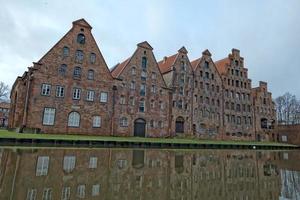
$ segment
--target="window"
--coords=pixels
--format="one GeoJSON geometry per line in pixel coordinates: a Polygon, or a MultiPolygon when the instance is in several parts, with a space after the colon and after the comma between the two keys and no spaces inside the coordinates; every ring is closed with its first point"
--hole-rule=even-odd
{"type": "Polygon", "coordinates": [[[209,72],[205,72],[205,78],[208,79],[209,79],[209,72]]]}
{"type": "Polygon", "coordinates": [[[54,125],[55,113],[55,109],[53,108],[44,108],[43,119],[43,125],[54,125]]]}
{"type": "Polygon", "coordinates": [[[46,176],[48,174],[49,160],[49,156],[38,156],[38,158],[36,168],[36,176],[46,176]]]}
{"type": "Polygon", "coordinates": [[[146,81],[147,75],[147,74],[146,70],[142,70],[141,75],[141,79],[142,81],[146,81]]]}
{"type": "Polygon", "coordinates": [[[101,127],[101,117],[99,116],[93,116],[93,126],[94,128],[98,128],[101,127]]]}
{"type": "Polygon", "coordinates": [[[96,62],[96,54],[95,53],[91,53],[90,56],[90,63],[93,64],[96,62]]]}
{"type": "Polygon", "coordinates": [[[150,126],[151,128],[155,128],[155,124],[154,120],[150,120],[150,126]]]}
{"type": "Polygon", "coordinates": [[[240,126],[241,122],[241,117],[239,115],[237,118],[237,124],[239,124],[240,126]]]}
{"type": "Polygon", "coordinates": [[[120,97],[120,104],[124,105],[125,103],[126,105],[125,98],[122,94],[120,97]]]}
{"type": "Polygon", "coordinates": [[[75,62],[80,63],[82,63],[84,58],[84,56],[83,51],[79,50],[77,50],[75,54],[75,62]]]}
{"type": "Polygon", "coordinates": [[[133,90],[135,90],[135,81],[131,81],[130,85],[130,89],[133,90]]]}
{"type": "Polygon", "coordinates": [[[63,170],[68,173],[72,172],[75,167],[76,157],[74,156],[64,156],[63,165],[63,170]]]}
{"type": "Polygon", "coordinates": [[[90,80],[94,80],[94,70],[90,70],[92,69],[88,70],[88,74],[87,79],[90,80]]]}
{"type": "Polygon", "coordinates": [[[36,200],[37,192],[37,190],[35,189],[30,189],[27,191],[27,195],[26,200],[36,200]]]}
{"type": "Polygon", "coordinates": [[[65,64],[63,64],[59,66],[58,72],[60,76],[66,76],[67,70],[67,65],[65,64]]]}
{"type": "Polygon", "coordinates": [[[63,46],[63,57],[68,57],[69,55],[69,49],[66,45],[64,48],[63,46]]]}
{"type": "Polygon", "coordinates": [[[204,64],[205,68],[209,68],[209,62],[207,61],[206,60],[204,64]]]}
{"type": "Polygon", "coordinates": [[[181,61],[180,67],[181,65],[181,70],[184,71],[186,70],[185,63],[184,61],[181,61]]]}
{"type": "Polygon", "coordinates": [[[237,60],[235,60],[235,65],[238,66],[239,65],[239,61],[237,60]]]}
{"type": "Polygon", "coordinates": [[[122,169],[126,167],[127,165],[127,160],[123,159],[119,159],[117,162],[117,165],[119,169],[122,169]]]}
{"type": "Polygon", "coordinates": [[[96,157],[90,157],[89,162],[89,168],[92,169],[96,169],[97,167],[97,162],[98,158],[96,157]]]}
{"type": "Polygon", "coordinates": [[[287,136],[286,135],[282,135],[282,139],[281,137],[282,142],[287,142],[287,136]]]}
{"type": "Polygon", "coordinates": [[[70,200],[70,187],[63,187],[62,192],[61,200],[70,200]]]}
{"type": "Polygon", "coordinates": [[[135,101],[134,97],[131,96],[129,99],[129,104],[133,106],[135,105],[135,101]]]}
{"type": "Polygon", "coordinates": [[[140,94],[141,96],[145,96],[146,94],[146,85],[145,84],[141,84],[140,89],[140,94]]]}
{"type": "Polygon", "coordinates": [[[154,85],[151,86],[151,91],[152,93],[156,93],[156,86],[154,85]]]}
{"type": "Polygon", "coordinates": [[[80,114],[77,112],[72,112],[69,114],[68,121],[68,126],[71,127],[79,127],[80,123],[80,114]]]}
{"type": "Polygon", "coordinates": [[[81,76],[81,68],[79,67],[75,67],[73,73],[73,77],[76,78],[80,78],[81,76]]]}
{"type": "Polygon", "coordinates": [[[132,75],[135,75],[136,73],[136,68],[134,67],[132,67],[131,72],[132,75]]]}
{"type": "Polygon", "coordinates": [[[77,43],[81,44],[85,44],[85,38],[84,34],[81,33],[77,35],[77,43]]]}
{"type": "Polygon", "coordinates": [[[164,103],[161,101],[159,101],[159,106],[162,111],[164,108],[164,103]]]}
{"type": "Polygon", "coordinates": [[[51,200],[52,198],[52,189],[50,188],[45,188],[43,191],[43,195],[42,200],[51,200]]]}
{"type": "Polygon", "coordinates": [[[85,185],[79,185],[77,188],[77,197],[81,198],[85,198],[85,185]]]}
{"type": "Polygon", "coordinates": [[[184,94],[184,89],[185,88],[181,87],[179,89],[179,94],[182,95],[184,94]]]}
{"type": "Polygon", "coordinates": [[[142,57],[142,68],[145,69],[147,68],[147,58],[146,57],[142,57]]]}
{"type": "Polygon", "coordinates": [[[157,77],[155,72],[152,72],[151,78],[153,79],[157,79],[155,78],[157,77]]]}
{"type": "Polygon", "coordinates": [[[152,99],[150,102],[150,106],[151,108],[155,108],[155,101],[152,99]]]}
{"type": "Polygon", "coordinates": [[[98,184],[94,185],[92,187],[92,196],[99,196],[100,190],[100,185],[98,184]]]}
{"type": "Polygon", "coordinates": [[[163,122],[162,121],[158,121],[158,126],[159,128],[163,128],[163,122]]]}
{"type": "Polygon", "coordinates": [[[145,112],[145,103],[144,99],[141,99],[139,103],[139,112],[145,112]]]}
{"type": "Polygon", "coordinates": [[[211,79],[214,80],[214,74],[211,74],[211,79]]]}
{"type": "Polygon", "coordinates": [[[56,86],[56,97],[64,97],[64,87],[62,86],[56,86]]]}
{"type": "Polygon", "coordinates": [[[88,90],[87,93],[86,100],[89,101],[94,101],[94,96],[95,92],[92,90],[88,90]]]}
{"type": "Polygon", "coordinates": [[[79,100],[80,98],[81,93],[81,89],[78,88],[74,88],[73,91],[73,99],[75,100],[79,100]]]}
{"type": "Polygon", "coordinates": [[[208,104],[210,103],[209,97],[206,97],[206,99],[205,103],[208,104]]]}
{"type": "Polygon", "coordinates": [[[122,117],[121,119],[120,117],[120,126],[123,127],[127,127],[128,125],[128,121],[126,117],[122,117]]]}
{"type": "Polygon", "coordinates": [[[51,85],[49,84],[42,84],[41,93],[41,95],[48,96],[50,96],[51,89],[51,85]]]}
{"type": "Polygon", "coordinates": [[[183,108],[183,104],[182,100],[179,100],[177,106],[180,110],[181,109],[183,108]]]}
{"type": "Polygon", "coordinates": [[[101,92],[100,95],[100,102],[105,103],[107,102],[108,98],[108,93],[106,92],[101,92]]]}

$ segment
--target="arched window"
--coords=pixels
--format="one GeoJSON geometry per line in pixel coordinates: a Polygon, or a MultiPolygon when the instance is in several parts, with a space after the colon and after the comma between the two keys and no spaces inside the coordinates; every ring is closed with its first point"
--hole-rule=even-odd
{"type": "Polygon", "coordinates": [[[90,70],[92,69],[88,70],[88,74],[87,79],[90,80],[94,80],[94,70],[90,70]]]}
{"type": "Polygon", "coordinates": [[[121,119],[120,117],[120,126],[123,127],[127,127],[128,125],[128,121],[126,117],[122,117],[121,119]]]}
{"type": "Polygon", "coordinates": [[[80,114],[77,112],[72,112],[69,114],[68,121],[68,126],[71,127],[79,127],[80,123],[80,114]]]}
{"type": "Polygon", "coordinates": [[[81,33],[77,35],[77,43],[81,44],[85,44],[85,35],[81,33]]]}
{"type": "Polygon", "coordinates": [[[84,56],[83,51],[79,50],[77,50],[75,56],[75,61],[79,63],[82,63],[84,58],[84,56]]]}
{"type": "Polygon", "coordinates": [[[64,48],[63,46],[63,57],[65,57],[69,56],[69,49],[66,45],[64,48]]]}
{"type": "Polygon", "coordinates": [[[93,64],[96,62],[96,54],[95,53],[91,53],[90,56],[90,63],[93,64]]]}
{"type": "Polygon", "coordinates": [[[76,68],[75,66],[73,73],[73,77],[80,78],[81,76],[81,68],[77,66],[76,68]]]}
{"type": "Polygon", "coordinates": [[[61,66],[60,64],[58,71],[59,75],[64,76],[66,75],[67,71],[67,65],[66,64],[62,64],[61,66]]]}
{"type": "Polygon", "coordinates": [[[147,58],[146,57],[142,57],[142,68],[145,69],[147,68],[147,58]]]}

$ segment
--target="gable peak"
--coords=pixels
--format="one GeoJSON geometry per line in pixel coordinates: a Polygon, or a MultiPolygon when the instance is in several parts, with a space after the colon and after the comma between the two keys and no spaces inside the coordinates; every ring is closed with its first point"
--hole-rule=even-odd
{"type": "Polygon", "coordinates": [[[153,50],[152,46],[146,41],[139,43],[136,45],[139,47],[148,49],[153,50]]]}
{"type": "Polygon", "coordinates": [[[177,51],[180,53],[187,54],[188,52],[184,46],[183,46],[177,51]]]}
{"type": "Polygon", "coordinates": [[[202,55],[206,55],[210,57],[211,57],[211,54],[209,50],[207,49],[203,51],[202,54],[202,55]]]}
{"type": "Polygon", "coordinates": [[[75,25],[82,26],[87,28],[92,29],[92,27],[84,18],[80,18],[82,19],[79,19],[75,21],[73,21],[73,27],[75,25]]]}

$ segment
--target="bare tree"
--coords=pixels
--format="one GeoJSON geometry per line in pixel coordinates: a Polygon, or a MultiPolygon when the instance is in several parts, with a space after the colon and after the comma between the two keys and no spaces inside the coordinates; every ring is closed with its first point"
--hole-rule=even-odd
{"type": "Polygon", "coordinates": [[[296,96],[289,93],[285,93],[284,95],[277,97],[275,101],[276,103],[277,115],[279,125],[280,124],[300,124],[300,100],[297,100],[296,96]]]}
{"type": "Polygon", "coordinates": [[[0,101],[3,101],[8,100],[9,93],[10,91],[9,86],[4,83],[5,82],[0,81],[0,101]]]}

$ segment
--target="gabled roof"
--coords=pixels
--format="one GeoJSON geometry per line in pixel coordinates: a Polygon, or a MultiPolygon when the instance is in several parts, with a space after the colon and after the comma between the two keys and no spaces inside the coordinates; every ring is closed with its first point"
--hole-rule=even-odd
{"type": "Polygon", "coordinates": [[[73,21],[73,26],[75,24],[79,25],[92,29],[92,27],[84,18],[80,18],[82,19],[79,19],[75,21],[73,21]]]}
{"type": "Polygon", "coordinates": [[[177,51],[181,53],[187,54],[188,52],[184,46],[182,47],[177,51]]]}
{"type": "Polygon", "coordinates": [[[194,72],[196,68],[199,64],[202,58],[201,57],[191,62],[191,65],[194,72]]]}
{"type": "Polygon", "coordinates": [[[178,55],[178,53],[171,56],[167,57],[164,57],[164,59],[158,62],[158,65],[160,70],[162,74],[172,71],[172,67],[175,63],[176,59],[178,55]]]}
{"type": "Polygon", "coordinates": [[[152,46],[146,41],[140,43],[138,43],[137,46],[140,47],[148,49],[153,50],[152,46]]]}
{"type": "Polygon", "coordinates": [[[227,71],[227,65],[231,64],[230,63],[230,62],[229,58],[226,58],[222,59],[218,61],[215,62],[216,67],[219,73],[221,74],[225,74],[227,71]]]}
{"type": "Polygon", "coordinates": [[[130,56],[129,58],[128,58],[124,61],[121,63],[119,63],[113,67],[111,71],[111,75],[115,78],[119,78],[118,77],[122,72],[124,70],[126,66],[129,62],[131,58],[130,56]]]}

